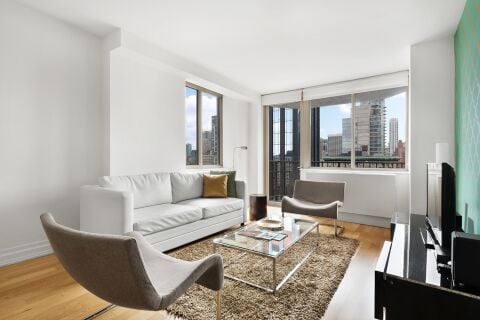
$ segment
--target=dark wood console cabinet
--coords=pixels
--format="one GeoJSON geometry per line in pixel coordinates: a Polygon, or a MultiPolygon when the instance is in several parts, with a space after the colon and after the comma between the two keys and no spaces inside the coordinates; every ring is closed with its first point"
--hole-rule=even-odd
{"type": "Polygon", "coordinates": [[[426,235],[425,224],[425,216],[410,214],[409,224],[396,224],[392,241],[385,242],[378,261],[375,272],[375,318],[388,320],[405,319],[430,319],[434,320],[445,319],[480,319],[480,294],[476,292],[463,292],[451,288],[449,277],[441,276],[437,271],[435,251],[425,248],[423,239],[426,235]]]}

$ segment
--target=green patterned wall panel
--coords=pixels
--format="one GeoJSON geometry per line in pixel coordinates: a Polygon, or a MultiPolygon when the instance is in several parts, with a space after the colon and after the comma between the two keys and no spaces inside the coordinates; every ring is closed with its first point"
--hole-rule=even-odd
{"type": "Polygon", "coordinates": [[[456,99],[455,114],[455,140],[457,187],[457,211],[463,215],[465,228],[467,232],[480,234],[480,0],[468,0],[455,35],[455,67],[456,71],[455,90],[456,99]],[[468,210],[465,214],[465,204],[468,204],[468,210]]]}

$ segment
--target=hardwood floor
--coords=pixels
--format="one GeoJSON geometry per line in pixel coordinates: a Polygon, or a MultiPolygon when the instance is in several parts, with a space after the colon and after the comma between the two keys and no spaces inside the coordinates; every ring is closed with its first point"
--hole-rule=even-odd
{"type": "MultiPolygon", "coordinates": [[[[76,283],[65,271],[53,254],[20,263],[0,268],[0,319],[81,319],[108,304],[91,294],[76,283]]],[[[358,250],[354,256],[345,276],[330,304],[323,319],[373,319],[374,275],[374,270],[377,259],[384,241],[389,239],[390,233],[389,229],[375,227],[350,223],[340,223],[346,226],[342,236],[358,239],[360,243],[358,250]]],[[[96,318],[100,320],[119,319],[172,320],[176,318],[163,312],[151,312],[134,310],[117,307],[96,318]]],[[[321,232],[332,232],[332,228],[327,226],[321,226],[321,232]]],[[[271,207],[268,211],[278,211],[278,208],[271,207]]]]}

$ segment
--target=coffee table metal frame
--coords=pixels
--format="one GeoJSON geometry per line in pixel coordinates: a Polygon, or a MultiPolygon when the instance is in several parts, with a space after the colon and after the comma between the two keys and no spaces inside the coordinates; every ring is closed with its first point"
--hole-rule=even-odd
{"type": "MultiPolygon", "coordinates": [[[[319,223],[311,220],[301,219],[294,219],[298,221],[313,223],[306,231],[305,231],[301,237],[277,255],[275,256],[249,249],[244,248],[230,244],[214,242],[220,237],[213,240],[213,252],[217,253],[217,246],[225,247],[238,250],[243,253],[234,260],[234,262],[248,253],[271,259],[272,261],[272,283],[271,287],[266,287],[232,275],[224,274],[224,277],[233,280],[241,282],[256,288],[264,290],[270,293],[274,293],[280,289],[303,265],[314,252],[318,246],[319,236],[312,248],[294,268],[277,284],[277,260],[283,256],[286,252],[292,248],[309,234],[315,227],[318,235],[319,235],[319,223]]],[[[254,239],[258,241],[272,241],[270,240],[254,239]]],[[[240,231],[236,230],[232,233],[240,231]]],[[[233,262],[229,263],[233,265],[233,262]]]]}

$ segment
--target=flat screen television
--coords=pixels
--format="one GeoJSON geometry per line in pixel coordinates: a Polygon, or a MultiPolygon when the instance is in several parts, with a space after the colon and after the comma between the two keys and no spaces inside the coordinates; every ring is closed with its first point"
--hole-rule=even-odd
{"type": "Polygon", "coordinates": [[[451,233],[457,229],[456,222],[456,206],[455,183],[455,173],[453,167],[446,163],[428,163],[427,168],[427,226],[436,244],[440,245],[444,250],[449,250],[451,245],[451,233]]]}

